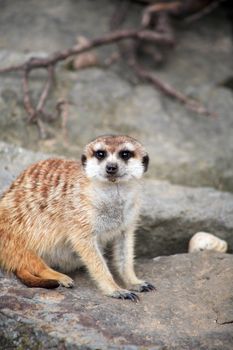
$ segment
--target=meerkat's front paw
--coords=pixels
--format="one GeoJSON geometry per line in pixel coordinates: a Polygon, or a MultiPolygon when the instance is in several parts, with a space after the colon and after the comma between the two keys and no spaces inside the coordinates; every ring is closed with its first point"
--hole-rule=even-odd
{"type": "Polygon", "coordinates": [[[140,292],[146,292],[155,291],[156,289],[156,287],[152,285],[152,284],[145,281],[145,282],[138,284],[132,286],[132,290],[142,293],[140,292]]]}
{"type": "Polygon", "coordinates": [[[139,297],[134,293],[127,290],[117,290],[107,296],[109,296],[113,298],[121,299],[124,300],[122,299],[127,299],[137,303],[138,302],[140,301],[139,297]]]}
{"type": "Polygon", "coordinates": [[[60,276],[58,281],[61,286],[68,288],[72,288],[74,286],[74,282],[69,276],[63,275],[61,278],[60,276]]]}

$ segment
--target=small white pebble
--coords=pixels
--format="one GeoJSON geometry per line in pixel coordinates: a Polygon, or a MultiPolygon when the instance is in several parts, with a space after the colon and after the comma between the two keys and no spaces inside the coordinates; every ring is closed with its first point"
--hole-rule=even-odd
{"type": "Polygon", "coordinates": [[[191,239],[189,243],[188,253],[189,251],[189,253],[207,250],[211,250],[224,253],[227,251],[228,245],[227,247],[227,242],[219,238],[212,234],[204,232],[197,232],[191,239]]]}

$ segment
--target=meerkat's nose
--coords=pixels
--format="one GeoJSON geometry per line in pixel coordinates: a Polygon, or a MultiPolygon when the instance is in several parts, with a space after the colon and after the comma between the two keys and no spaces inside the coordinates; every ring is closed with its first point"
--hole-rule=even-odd
{"type": "Polygon", "coordinates": [[[107,174],[112,175],[116,174],[118,170],[118,165],[115,163],[108,163],[106,166],[106,170],[107,174]]]}

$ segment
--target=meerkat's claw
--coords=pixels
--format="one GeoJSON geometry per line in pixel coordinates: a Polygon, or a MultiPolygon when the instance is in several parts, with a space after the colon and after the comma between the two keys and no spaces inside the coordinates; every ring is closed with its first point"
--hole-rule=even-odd
{"type": "Polygon", "coordinates": [[[138,302],[140,301],[139,297],[134,293],[129,291],[115,291],[115,292],[110,295],[110,296],[114,298],[121,299],[123,300],[124,299],[130,300],[137,303],[138,302]]]}
{"type": "Polygon", "coordinates": [[[140,286],[138,291],[141,292],[146,292],[155,291],[156,289],[157,288],[150,283],[146,282],[145,282],[140,286]]]}
{"type": "Polygon", "coordinates": [[[140,284],[132,285],[132,288],[131,289],[135,291],[140,293],[145,292],[155,291],[156,289],[156,287],[152,285],[153,284],[146,282],[144,282],[140,284]]]}

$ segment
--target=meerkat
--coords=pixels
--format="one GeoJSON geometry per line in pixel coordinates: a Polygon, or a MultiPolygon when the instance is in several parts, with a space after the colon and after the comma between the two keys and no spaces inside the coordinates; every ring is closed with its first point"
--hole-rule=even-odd
{"type": "Polygon", "coordinates": [[[7,271],[12,272],[28,287],[56,288],[60,285],[66,287],[73,287],[73,280],[64,273],[75,270],[81,263],[85,265],[91,276],[103,293],[108,296],[120,299],[127,299],[138,302],[139,298],[135,292],[146,292],[156,289],[153,285],[137,277],[134,271],[134,233],[139,215],[140,201],[141,178],[148,168],[149,158],[143,146],[134,138],[127,136],[101,136],[86,145],[80,161],[57,159],[50,159],[38,162],[30,166],[14,181],[8,190],[4,193],[0,202],[0,266],[7,271]],[[113,252],[113,265],[125,287],[120,287],[114,280],[103,254],[105,246],[108,242],[112,242],[113,252]]]}

